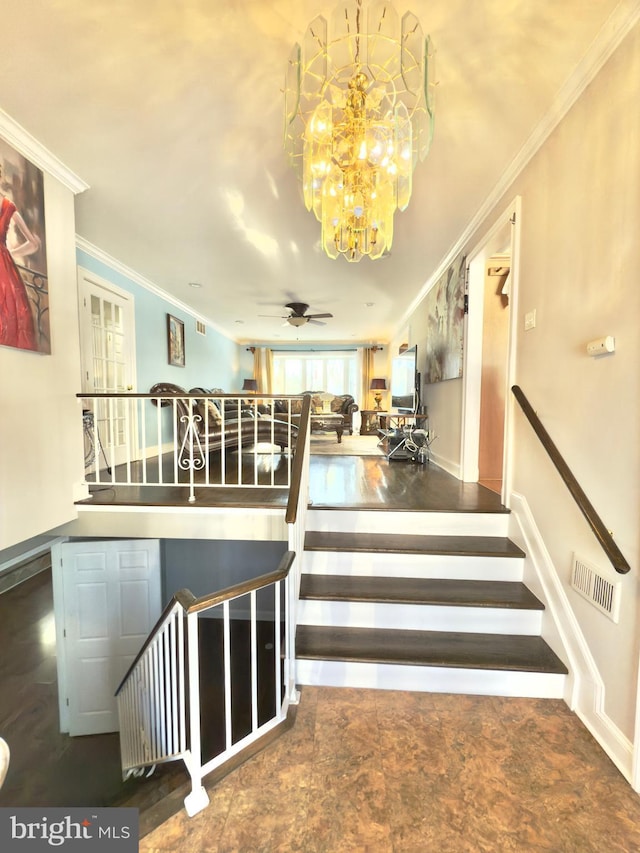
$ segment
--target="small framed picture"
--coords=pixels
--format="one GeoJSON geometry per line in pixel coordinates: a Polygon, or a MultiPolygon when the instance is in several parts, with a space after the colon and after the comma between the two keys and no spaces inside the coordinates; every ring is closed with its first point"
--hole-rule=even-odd
{"type": "Polygon", "coordinates": [[[185,367],[185,350],[184,323],[173,315],[167,314],[168,348],[168,361],[169,365],[185,367]]]}

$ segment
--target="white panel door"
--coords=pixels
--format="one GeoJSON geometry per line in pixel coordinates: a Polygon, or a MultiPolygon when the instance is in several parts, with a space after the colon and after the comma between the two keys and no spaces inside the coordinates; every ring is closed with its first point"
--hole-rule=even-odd
{"type": "Polygon", "coordinates": [[[62,570],[64,597],[64,632],[69,735],[82,735],[118,731],[118,718],[114,692],[161,613],[161,591],[159,540],[109,540],[66,543],[62,545],[62,570]]]}

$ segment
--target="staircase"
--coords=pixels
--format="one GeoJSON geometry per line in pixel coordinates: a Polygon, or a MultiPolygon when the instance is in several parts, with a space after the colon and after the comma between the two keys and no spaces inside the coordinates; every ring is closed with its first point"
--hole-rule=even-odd
{"type": "Polygon", "coordinates": [[[296,644],[298,684],[549,698],[562,698],[567,668],[540,636],[544,606],[522,582],[525,554],[506,537],[508,513],[474,513],[309,510],[296,644]]]}

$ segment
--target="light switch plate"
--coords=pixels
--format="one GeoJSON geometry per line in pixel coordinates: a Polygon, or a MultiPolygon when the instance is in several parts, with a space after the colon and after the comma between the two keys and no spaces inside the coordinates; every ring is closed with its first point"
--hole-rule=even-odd
{"type": "Polygon", "coordinates": [[[535,328],[536,324],[536,310],[534,309],[531,311],[526,313],[525,316],[524,326],[525,330],[529,330],[535,328]]]}

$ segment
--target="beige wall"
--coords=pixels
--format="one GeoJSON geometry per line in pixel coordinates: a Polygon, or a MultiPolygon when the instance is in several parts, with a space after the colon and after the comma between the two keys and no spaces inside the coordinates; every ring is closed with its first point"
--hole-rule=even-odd
{"type": "Polygon", "coordinates": [[[619,626],[613,625],[568,588],[572,551],[607,569],[607,561],[523,418],[515,417],[514,490],[526,496],[606,686],[605,712],[629,739],[633,737],[638,656],[637,596],[640,447],[638,439],[640,422],[638,385],[640,293],[637,281],[640,255],[640,29],[637,25],[517,182],[515,189],[523,198],[517,361],[517,383],[521,386],[577,478],[633,568],[623,581],[623,608],[619,626]],[[608,333],[616,337],[616,353],[595,359],[586,356],[585,343],[608,333]],[[537,328],[523,333],[524,313],[536,308],[537,328]]]}
{"type": "MultiPolygon", "coordinates": [[[[628,739],[633,739],[639,638],[638,618],[640,426],[640,337],[637,328],[640,311],[640,109],[640,27],[635,27],[463,249],[467,252],[479,243],[512,198],[521,195],[522,203],[516,382],[520,385],[632,567],[623,580],[623,601],[620,622],[617,626],[576,595],[568,585],[573,551],[605,571],[611,571],[607,559],[519,410],[514,411],[513,489],[527,500],[605,685],[605,713],[628,739]],[[606,335],[616,336],[616,354],[592,359],[584,351],[587,341],[606,335]],[[536,308],[537,328],[524,332],[524,313],[536,308]]],[[[433,448],[454,466],[460,462],[460,413],[462,405],[461,379],[428,387],[429,417],[440,438],[433,448]]],[[[424,322],[419,308],[409,322],[414,344],[424,340],[424,322]]]]}
{"type": "Polygon", "coordinates": [[[47,251],[50,297],[51,355],[44,355],[0,346],[0,550],[42,533],[75,517],[73,496],[83,477],[83,463],[81,410],[74,395],[80,387],[80,373],[75,252],[74,194],[54,178],[45,174],[45,206],[47,251]]]}
{"type": "Polygon", "coordinates": [[[462,417],[462,380],[450,380],[428,385],[424,384],[426,357],[426,344],[428,317],[422,308],[418,307],[410,319],[408,326],[392,343],[390,348],[393,354],[397,354],[399,345],[405,341],[410,347],[417,346],[418,358],[418,370],[421,375],[421,402],[427,409],[431,434],[437,436],[430,447],[434,461],[457,477],[460,472],[460,456],[462,417]]]}

